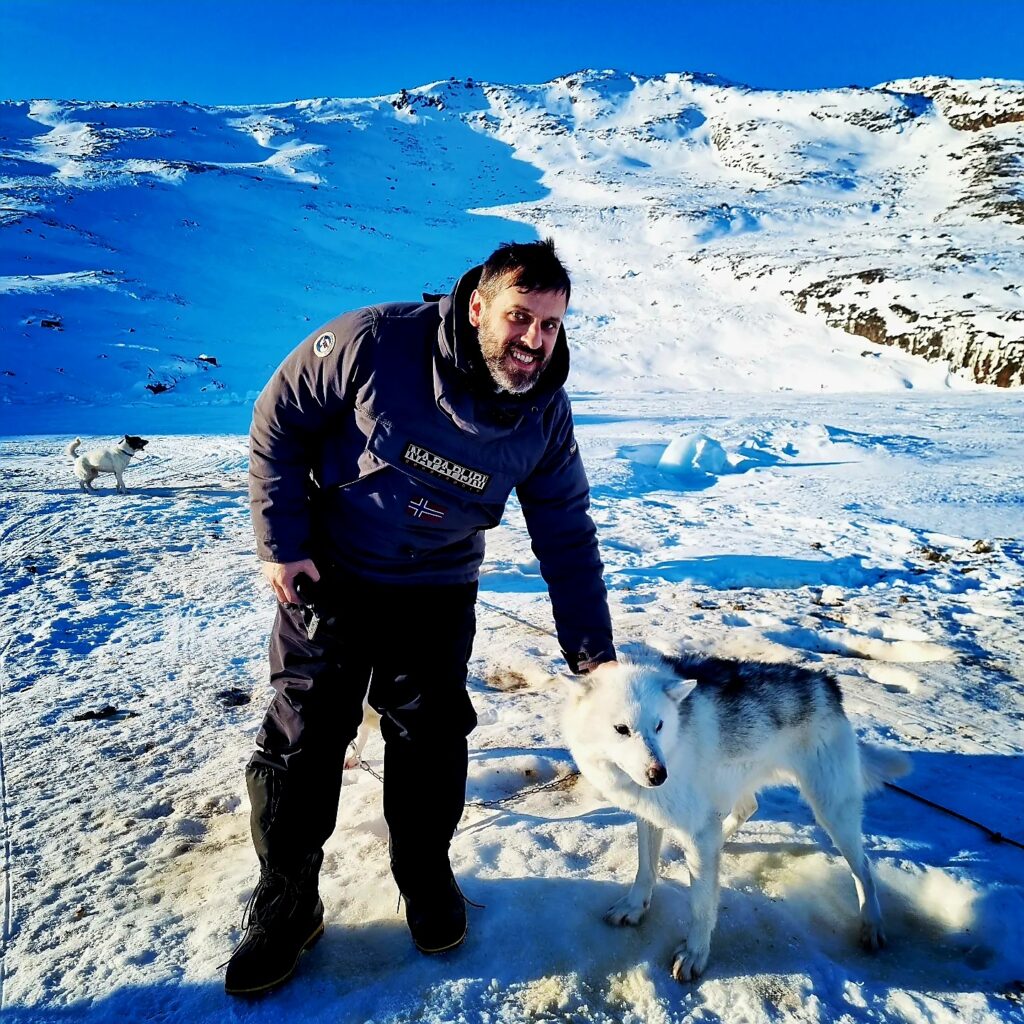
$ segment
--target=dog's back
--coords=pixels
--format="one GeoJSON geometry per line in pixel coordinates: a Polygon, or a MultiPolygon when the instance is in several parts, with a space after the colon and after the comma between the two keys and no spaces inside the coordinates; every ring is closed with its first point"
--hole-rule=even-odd
{"type": "Polygon", "coordinates": [[[714,740],[725,758],[746,758],[780,734],[795,729],[807,729],[815,722],[820,729],[825,723],[845,718],[840,687],[830,674],[787,664],[732,660],[700,655],[685,655],[664,660],[666,665],[679,678],[694,680],[697,685],[690,697],[679,704],[680,727],[683,732],[692,732],[694,715],[716,723],[714,740]]]}

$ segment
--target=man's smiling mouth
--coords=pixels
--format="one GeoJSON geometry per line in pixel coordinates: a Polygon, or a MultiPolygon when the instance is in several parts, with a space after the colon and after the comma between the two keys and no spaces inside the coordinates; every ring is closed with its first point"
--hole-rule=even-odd
{"type": "Polygon", "coordinates": [[[535,363],[539,359],[536,354],[525,352],[523,350],[512,348],[509,353],[512,358],[522,365],[529,366],[535,363]]]}

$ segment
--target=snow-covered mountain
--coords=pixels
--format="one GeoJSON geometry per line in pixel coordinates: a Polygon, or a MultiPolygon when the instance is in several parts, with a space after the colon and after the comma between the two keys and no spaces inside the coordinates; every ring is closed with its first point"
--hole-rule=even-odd
{"type": "Polygon", "coordinates": [[[246,425],[248,403],[286,352],[321,322],[350,306],[440,291],[502,240],[552,233],[575,275],[570,327],[575,353],[572,385],[577,391],[604,388],[610,375],[625,390],[875,390],[1024,384],[1024,194],[1020,188],[1024,84],[921,78],[872,88],[791,92],[757,90],[700,74],[636,75],[588,70],[539,85],[495,86],[452,80],[377,98],[304,100],[268,106],[202,107],[190,103],[10,102],[0,104],[0,341],[0,414],[5,432],[74,428],[71,419],[105,425],[111,407],[134,405],[132,422],[184,423],[197,404],[235,430],[246,425]]]}

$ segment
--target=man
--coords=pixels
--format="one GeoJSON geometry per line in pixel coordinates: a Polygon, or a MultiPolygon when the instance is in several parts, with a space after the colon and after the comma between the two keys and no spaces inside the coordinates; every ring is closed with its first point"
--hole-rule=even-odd
{"type": "Polygon", "coordinates": [[[469,734],[477,722],[466,688],[484,531],[497,525],[515,487],[553,606],[559,640],[571,669],[583,673],[615,659],[611,629],[586,480],[563,387],[570,363],[563,322],[570,294],[570,279],[550,241],[503,245],[441,300],[381,305],[343,314],[304,341],[279,368],[256,403],[250,441],[250,495],[258,555],[279,604],[270,647],[271,680],[275,693],[246,772],[253,838],[262,874],[248,907],[246,933],[227,966],[227,992],[260,992],[289,978],[300,955],[324,930],[317,880],[325,842],[334,829],[345,753],[361,722],[364,694],[379,713],[385,745],[383,809],[390,833],[390,859],[414,943],[425,954],[458,946],[466,934],[466,904],[449,865],[449,845],[464,808],[469,734]]]}

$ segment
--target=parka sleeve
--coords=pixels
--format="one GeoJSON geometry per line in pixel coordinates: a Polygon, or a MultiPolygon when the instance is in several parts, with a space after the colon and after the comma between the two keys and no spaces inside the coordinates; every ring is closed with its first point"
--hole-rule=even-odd
{"type": "Polygon", "coordinates": [[[554,423],[546,453],[529,477],[516,487],[533,548],[549,591],[561,651],[573,672],[586,671],[591,665],[615,658],[609,609],[595,527],[589,515],[589,486],[574,434],[568,399],[561,395],[555,398],[554,423]]]}
{"type": "Polygon", "coordinates": [[[367,309],[343,314],[306,338],[277,369],[255,403],[250,433],[249,488],[250,507],[258,557],[264,561],[285,562],[312,557],[312,532],[311,475],[320,459],[325,437],[342,416],[352,409],[361,356],[374,324],[373,310],[367,309]],[[331,345],[324,335],[334,338],[331,345]]]}

